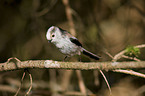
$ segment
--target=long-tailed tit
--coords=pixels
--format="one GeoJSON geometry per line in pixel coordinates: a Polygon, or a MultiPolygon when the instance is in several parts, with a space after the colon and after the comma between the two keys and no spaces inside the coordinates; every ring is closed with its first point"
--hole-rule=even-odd
{"type": "Polygon", "coordinates": [[[79,42],[77,38],[76,38],[66,31],[60,28],[55,26],[51,26],[48,30],[46,36],[47,40],[55,45],[62,53],[66,55],[67,56],[63,59],[67,59],[65,58],[68,57],[75,55],[81,55],[81,52],[86,55],[90,57],[91,58],[96,59],[94,60],[99,60],[100,57],[90,52],[83,48],[81,43],[79,42]]]}

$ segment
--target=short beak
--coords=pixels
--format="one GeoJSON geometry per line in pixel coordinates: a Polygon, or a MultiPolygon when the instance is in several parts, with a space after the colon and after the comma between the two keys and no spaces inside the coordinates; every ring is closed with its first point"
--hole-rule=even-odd
{"type": "Polygon", "coordinates": [[[48,41],[50,44],[52,40],[48,40],[48,41]]]}

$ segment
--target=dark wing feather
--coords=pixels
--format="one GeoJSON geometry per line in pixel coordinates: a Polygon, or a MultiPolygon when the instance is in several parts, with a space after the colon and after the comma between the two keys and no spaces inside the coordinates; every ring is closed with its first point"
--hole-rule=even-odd
{"type": "Polygon", "coordinates": [[[81,46],[82,48],[82,44],[74,37],[72,37],[71,36],[70,41],[78,46],[81,46]]]}

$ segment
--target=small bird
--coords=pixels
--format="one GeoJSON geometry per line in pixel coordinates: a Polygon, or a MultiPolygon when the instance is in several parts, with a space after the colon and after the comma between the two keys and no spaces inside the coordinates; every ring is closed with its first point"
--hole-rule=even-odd
{"type": "Polygon", "coordinates": [[[81,43],[79,42],[77,38],[76,38],[66,31],[60,28],[55,26],[51,26],[48,30],[46,36],[47,40],[55,45],[62,53],[66,55],[66,58],[65,56],[64,60],[68,57],[70,57],[74,55],[81,55],[81,52],[86,55],[90,57],[91,58],[96,59],[94,60],[99,60],[100,57],[90,52],[83,48],[81,43]]]}

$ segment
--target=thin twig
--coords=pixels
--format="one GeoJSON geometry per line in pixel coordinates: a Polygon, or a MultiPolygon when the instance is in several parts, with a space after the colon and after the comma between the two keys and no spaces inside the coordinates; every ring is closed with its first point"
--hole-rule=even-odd
{"type": "Polygon", "coordinates": [[[106,83],[110,93],[110,96],[112,96],[112,92],[108,81],[106,77],[102,71],[103,70],[99,70],[103,77],[106,83]]]}
{"type": "Polygon", "coordinates": [[[110,53],[106,51],[105,53],[111,58],[113,59],[114,58],[110,53]]]}
{"type": "Polygon", "coordinates": [[[23,75],[21,79],[21,83],[15,95],[13,96],[17,96],[21,88],[25,75],[25,71],[24,70],[23,75]]]}
{"type": "MultiPolygon", "coordinates": [[[[127,50],[124,50],[115,55],[112,61],[114,62],[118,60],[123,56],[126,51],[127,50]]],[[[139,48],[145,48],[145,44],[141,44],[141,45],[134,46],[134,47],[139,48]]]]}
{"type": "Polygon", "coordinates": [[[135,46],[137,48],[145,48],[145,44],[143,44],[135,46]]]}
{"type": "MultiPolygon", "coordinates": [[[[107,79],[105,75],[102,70],[99,70],[103,77],[106,83],[110,93],[110,96],[112,96],[112,93],[111,88],[107,79]]],[[[110,57],[113,59],[113,57],[110,53],[106,51],[105,53],[110,57]]]]}
{"type": "Polygon", "coordinates": [[[113,70],[113,72],[118,72],[128,74],[140,77],[145,78],[145,74],[144,74],[137,72],[136,72],[132,70],[127,70],[115,69],[117,70],[113,70]]]}
{"type": "Polygon", "coordinates": [[[30,82],[30,86],[26,94],[24,95],[27,96],[29,94],[32,88],[32,77],[31,73],[27,70],[28,74],[29,74],[30,82]]]}
{"type": "Polygon", "coordinates": [[[9,58],[6,62],[7,63],[11,62],[9,61],[13,59],[14,59],[19,62],[21,62],[18,58],[14,57],[9,58]]]}
{"type": "Polygon", "coordinates": [[[121,56],[124,58],[125,58],[137,61],[142,61],[140,60],[135,57],[131,57],[124,55],[121,56]]]}
{"type": "Polygon", "coordinates": [[[121,58],[122,56],[126,51],[127,50],[124,50],[115,55],[113,59],[111,60],[114,62],[115,62],[121,58]]]}

